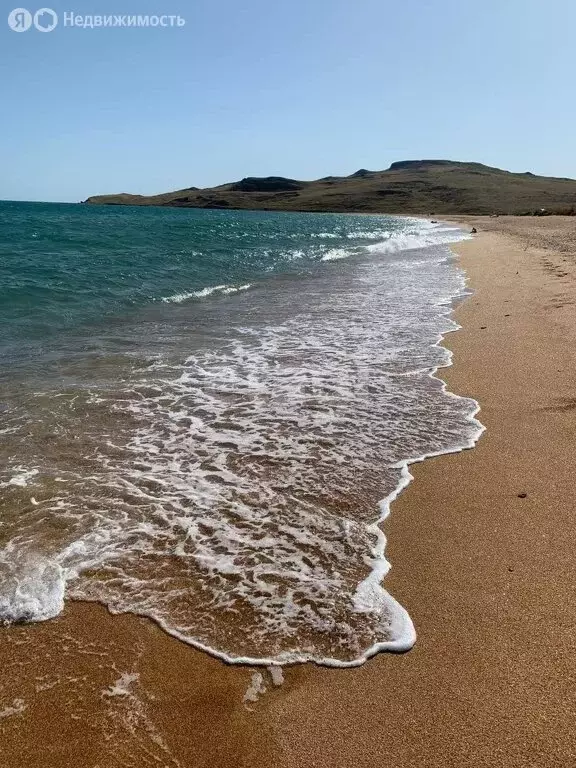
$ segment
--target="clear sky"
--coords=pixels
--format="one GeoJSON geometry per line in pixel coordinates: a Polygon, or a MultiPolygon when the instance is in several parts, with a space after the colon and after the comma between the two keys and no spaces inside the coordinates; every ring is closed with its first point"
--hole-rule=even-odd
{"type": "Polygon", "coordinates": [[[191,186],[209,186],[251,175],[278,175],[309,179],[331,174],[348,174],[361,167],[378,170],[399,159],[440,158],[478,161],[512,170],[576,177],[575,0],[234,0],[76,0],[45,0],[60,16],[60,25],[51,33],[10,31],[6,15],[18,3],[8,0],[0,20],[0,199],[76,201],[93,194],[124,192],[151,194],[191,186]],[[80,14],[178,14],[187,20],[185,27],[82,29],[62,27],[64,11],[80,14]]]}

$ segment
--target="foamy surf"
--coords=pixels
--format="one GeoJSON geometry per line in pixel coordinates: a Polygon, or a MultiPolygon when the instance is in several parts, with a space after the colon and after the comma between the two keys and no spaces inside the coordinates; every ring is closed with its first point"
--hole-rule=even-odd
{"type": "MultiPolygon", "coordinates": [[[[440,343],[445,334],[459,327],[450,318],[452,301],[464,294],[465,281],[445,245],[463,237],[461,231],[414,220],[389,220],[375,230],[366,229],[368,217],[363,217],[351,248],[329,245],[344,238],[340,229],[333,238],[319,225],[318,239],[331,242],[312,252],[319,269],[261,281],[257,291],[246,290],[255,282],[216,283],[189,294],[171,294],[146,327],[145,343],[154,353],[146,359],[118,355],[102,367],[87,366],[82,378],[69,391],[37,391],[26,407],[37,411],[17,410],[7,426],[13,431],[8,478],[3,487],[20,512],[5,528],[6,545],[0,560],[9,588],[0,587],[0,613],[6,622],[46,620],[60,612],[65,596],[105,603],[112,612],[132,612],[152,618],[170,634],[227,661],[271,666],[308,661],[339,667],[356,666],[380,650],[404,651],[413,645],[416,636],[409,614],[386,590],[385,536],[380,528],[394,499],[410,479],[409,465],[426,457],[470,448],[482,432],[475,401],[450,394],[435,374],[452,360],[440,343]],[[245,291],[235,302],[186,301],[245,291]],[[39,439],[20,439],[36,429],[39,439]]],[[[285,263],[296,264],[310,256],[301,248],[281,252],[285,263]]]]}
{"type": "Polygon", "coordinates": [[[406,219],[407,227],[404,231],[400,232],[392,230],[355,231],[353,237],[374,242],[362,246],[333,248],[324,253],[321,258],[322,261],[333,261],[360,255],[364,252],[384,254],[390,254],[437,245],[444,245],[469,238],[461,229],[449,226],[431,223],[427,221],[418,219],[406,219]]]}
{"type": "Polygon", "coordinates": [[[228,295],[250,289],[253,286],[250,284],[242,285],[223,285],[209,286],[200,290],[183,293],[174,294],[174,295],[161,298],[164,303],[181,303],[190,299],[201,299],[206,298],[215,294],[220,295],[228,295]]]}
{"type": "Polygon", "coordinates": [[[22,622],[31,622],[44,621],[55,617],[63,610],[66,576],[58,562],[45,559],[41,556],[20,557],[15,546],[9,544],[0,553],[0,621],[6,624],[22,622]]]}
{"type": "Polygon", "coordinates": [[[38,473],[37,469],[28,470],[22,467],[15,467],[15,474],[8,480],[4,482],[4,485],[10,485],[23,487],[27,486],[30,482],[38,473]]]}

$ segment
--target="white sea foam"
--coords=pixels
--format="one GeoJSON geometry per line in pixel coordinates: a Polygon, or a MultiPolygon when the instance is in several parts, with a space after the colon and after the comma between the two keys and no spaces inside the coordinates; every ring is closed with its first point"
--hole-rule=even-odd
{"type": "Polygon", "coordinates": [[[247,290],[253,286],[249,283],[241,285],[222,285],[210,286],[197,291],[175,294],[171,296],[163,298],[162,301],[166,303],[181,303],[189,299],[195,298],[198,299],[205,298],[214,294],[227,295],[247,290]]]}
{"type": "Polygon", "coordinates": [[[131,696],[132,692],[131,688],[134,683],[138,681],[140,676],[139,673],[131,673],[125,672],[116,680],[114,684],[107,689],[103,691],[103,696],[110,697],[120,697],[131,696]]]}
{"type": "Polygon", "coordinates": [[[259,672],[254,672],[251,678],[251,681],[244,695],[243,700],[245,704],[257,702],[260,696],[264,694],[267,689],[264,683],[263,675],[259,672]]]}
{"type": "MultiPolygon", "coordinates": [[[[172,635],[229,661],[270,665],[310,660],[335,666],[356,666],[381,649],[407,650],[416,638],[410,616],[381,585],[389,567],[384,554],[386,539],[380,528],[394,498],[410,480],[408,465],[427,456],[470,448],[481,433],[475,401],[451,395],[435,376],[437,369],[450,364],[451,354],[439,344],[444,335],[458,327],[449,317],[451,301],[464,292],[464,278],[440,243],[461,236],[457,230],[408,223],[403,235],[369,245],[370,258],[338,265],[327,282],[301,280],[296,293],[280,281],[228,307],[222,327],[210,316],[219,341],[215,347],[200,338],[185,361],[147,365],[122,378],[120,388],[100,388],[83,399],[53,399],[59,426],[69,420],[68,432],[81,432],[85,447],[77,468],[63,450],[64,463],[42,468],[42,476],[59,480],[58,490],[39,495],[19,523],[26,531],[0,559],[6,569],[20,563],[0,610],[6,621],[46,619],[62,608],[65,580],[71,597],[105,602],[112,612],[130,611],[151,617],[172,635]],[[44,524],[52,516],[57,518],[63,541],[47,561],[36,561],[31,546],[42,540],[44,524]]],[[[252,694],[257,696],[264,679],[253,681],[252,694]]]]}
{"type": "Polygon", "coordinates": [[[43,556],[31,554],[19,555],[18,544],[10,541],[0,553],[0,621],[7,623],[26,621],[42,621],[55,617],[63,610],[66,577],[64,571],[57,562],[45,559],[43,556]]]}
{"type": "Polygon", "coordinates": [[[428,225],[428,222],[424,222],[405,232],[397,233],[389,233],[389,236],[365,247],[368,251],[381,254],[388,253],[395,253],[408,250],[424,248],[437,245],[444,245],[471,238],[460,229],[442,225],[428,225]]]}
{"type": "Polygon", "coordinates": [[[273,685],[277,687],[283,685],[284,681],[284,677],[282,667],[278,665],[269,665],[267,669],[272,679],[273,685]]]}
{"type": "Polygon", "coordinates": [[[346,258],[352,255],[351,251],[344,249],[331,249],[322,256],[322,261],[328,261],[337,260],[341,259],[346,258]]]}
{"type": "Polygon", "coordinates": [[[460,229],[416,219],[409,219],[410,226],[401,231],[393,230],[353,231],[346,236],[350,239],[359,240],[357,239],[374,240],[371,244],[353,248],[335,248],[328,251],[322,256],[322,261],[328,261],[337,260],[360,254],[364,251],[381,254],[393,254],[408,250],[423,248],[436,245],[444,245],[470,237],[460,229]]]}
{"type": "Polygon", "coordinates": [[[6,482],[0,484],[24,487],[30,483],[30,482],[38,473],[38,469],[27,469],[21,466],[18,466],[13,469],[17,473],[6,482]]]}
{"type": "Polygon", "coordinates": [[[11,717],[15,715],[18,715],[23,713],[27,707],[23,699],[14,699],[11,705],[9,705],[0,710],[0,719],[11,717]]]}

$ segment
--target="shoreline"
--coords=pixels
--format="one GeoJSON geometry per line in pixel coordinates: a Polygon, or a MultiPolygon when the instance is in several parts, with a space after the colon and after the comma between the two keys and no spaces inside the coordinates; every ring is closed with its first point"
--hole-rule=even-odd
{"type": "MultiPolygon", "coordinates": [[[[443,343],[447,335],[462,328],[452,319],[456,306],[468,296],[465,274],[455,263],[456,258],[448,246],[459,237],[468,239],[464,229],[449,226],[430,227],[428,220],[410,217],[411,225],[423,223],[422,231],[411,229],[400,236],[397,244],[390,230],[390,238],[368,247],[377,253],[377,245],[382,245],[385,253],[397,254],[414,247],[421,247],[424,255],[432,245],[427,234],[429,227],[435,235],[441,235],[437,247],[441,247],[440,262],[449,264],[455,280],[446,291],[435,296],[433,304],[440,324],[426,341],[428,351],[433,350],[442,360],[429,367],[415,367],[406,372],[417,378],[433,380],[446,401],[462,401],[462,431],[451,435],[436,445],[420,445],[417,452],[405,452],[405,458],[383,465],[382,471],[394,470],[396,486],[388,485],[388,494],[370,506],[372,516],[362,523],[369,540],[362,553],[362,558],[371,569],[367,576],[362,574],[352,587],[347,599],[358,611],[372,614],[380,628],[370,642],[358,645],[347,658],[340,657],[336,648],[334,655],[316,653],[313,647],[301,646],[302,650],[280,651],[275,655],[262,648],[263,654],[244,653],[242,646],[227,647],[201,639],[193,632],[184,632],[152,608],[138,610],[138,605],[128,612],[151,620],[170,636],[225,663],[258,667],[293,665],[311,662],[321,666],[343,669],[360,666],[380,652],[406,652],[415,644],[416,633],[408,612],[384,588],[383,581],[391,566],[385,556],[386,538],[381,528],[390,513],[390,506],[412,479],[410,466],[430,458],[473,448],[485,428],[476,417],[480,404],[469,398],[462,398],[448,390],[439,373],[441,369],[452,366],[452,356],[443,343]],[[414,241],[421,244],[410,246],[405,241],[414,241]]],[[[35,622],[54,618],[63,611],[64,599],[82,602],[83,596],[69,597],[68,592],[68,575],[63,575],[60,582],[62,594],[58,596],[58,606],[49,605],[50,611],[34,618],[35,622]]],[[[85,600],[108,606],[106,599],[90,594],[85,600]]]]}
{"type": "Polygon", "coordinates": [[[168,636],[148,620],[129,615],[112,616],[97,604],[67,603],[63,616],[42,624],[10,628],[0,650],[4,670],[0,711],[22,700],[22,713],[0,718],[3,750],[9,766],[105,766],[161,764],[173,766],[386,766],[546,766],[571,764],[576,748],[571,730],[576,708],[574,657],[576,625],[571,537],[576,526],[571,519],[575,499],[570,463],[575,428],[571,377],[576,329],[570,306],[576,302],[576,261],[570,256],[573,233],[555,241],[573,222],[465,218],[480,229],[475,239],[452,245],[474,291],[452,314],[463,328],[443,341],[452,352],[452,365],[440,371],[449,391],[477,399],[487,431],[472,451],[444,454],[410,466],[415,480],[399,494],[383,527],[392,568],[383,585],[411,614],[420,638],[408,654],[380,654],[354,670],[327,669],[312,665],[284,668],[285,682],[279,687],[264,673],[268,691],[257,701],[243,702],[255,670],[224,664],[168,636]],[[125,674],[138,675],[121,694],[107,693],[125,674]]]}

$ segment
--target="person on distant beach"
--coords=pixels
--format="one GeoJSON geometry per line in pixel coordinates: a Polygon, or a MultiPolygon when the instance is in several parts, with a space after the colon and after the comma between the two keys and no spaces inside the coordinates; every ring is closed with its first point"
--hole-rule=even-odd
{"type": "Polygon", "coordinates": [[[477,232],[477,230],[474,226],[471,231],[471,234],[476,234],[477,232]]]}

